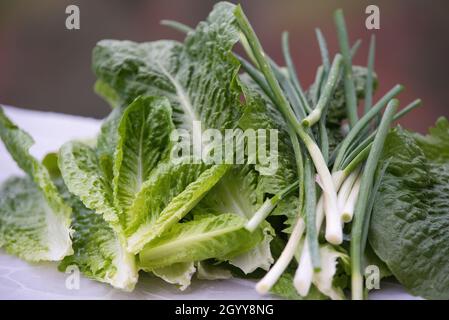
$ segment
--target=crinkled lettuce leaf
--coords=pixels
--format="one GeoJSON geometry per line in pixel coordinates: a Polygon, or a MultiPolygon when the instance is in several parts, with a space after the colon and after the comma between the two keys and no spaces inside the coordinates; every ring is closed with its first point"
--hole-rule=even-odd
{"type": "Polygon", "coordinates": [[[449,245],[449,235],[447,231],[449,227],[449,124],[446,119],[440,118],[427,136],[421,136],[404,130],[398,127],[389,134],[384,148],[383,161],[389,161],[389,165],[380,186],[373,210],[369,233],[369,240],[372,247],[379,258],[385,262],[393,274],[412,294],[431,299],[449,299],[449,245]]]}
{"type": "MultiPolygon", "coordinates": [[[[280,112],[277,108],[263,92],[257,84],[246,75],[243,74],[241,84],[245,95],[246,103],[243,114],[239,122],[239,126],[243,129],[264,129],[268,130],[273,129],[278,130],[278,151],[277,155],[278,163],[278,170],[272,175],[260,175],[256,191],[259,202],[264,200],[268,196],[272,196],[278,193],[297,180],[297,167],[292,144],[287,129],[288,125],[280,112]]],[[[290,233],[291,227],[296,220],[299,200],[297,194],[291,194],[279,202],[271,215],[286,216],[285,224],[288,226],[282,231],[290,233]]]]}
{"type": "Polygon", "coordinates": [[[86,208],[82,202],[75,196],[69,193],[62,181],[58,185],[61,193],[66,201],[70,204],[73,209],[73,219],[72,226],[74,230],[73,237],[73,244],[74,254],[65,257],[58,267],[59,270],[64,271],[70,266],[77,266],[81,272],[89,278],[102,282],[111,284],[113,287],[128,291],[132,291],[138,279],[138,272],[134,255],[127,252],[119,238],[119,236],[102,217],[91,210],[86,208]]]}
{"type": "Polygon", "coordinates": [[[159,236],[186,215],[221,178],[228,169],[228,165],[217,165],[209,167],[203,164],[191,164],[190,159],[185,162],[178,164],[174,164],[170,161],[161,163],[142,187],[141,191],[137,194],[133,203],[128,211],[128,220],[126,225],[125,234],[128,240],[128,250],[137,253],[142,249],[144,245],[159,236]]]}
{"type": "Polygon", "coordinates": [[[207,280],[219,280],[232,278],[232,275],[231,271],[219,265],[215,265],[211,263],[208,261],[201,261],[197,263],[197,277],[198,279],[207,280]]]}
{"type": "Polygon", "coordinates": [[[274,174],[270,175],[261,175],[257,188],[257,193],[260,201],[267,195],[272,195],[276,194],[294,182],[297,178],[297,173],[295,157],[289,135],[287,131],[287,124],[277,107],[273,105],[269,99],[254,82],[245,75],[242,75],[242,86],[246,102],[242,116],[239,121],[239,127],[244,130],[251,129],[257,130],[262,129],[268,130],[273,129],[278,130],[278,151],[277,155],[278,163],[278,168],[274,174]]]}
{"type": "Polygon", "coordinates": [[[321,270],[314,273],[312,282],[319,291],[333,300],[341,300],[346,298],[342,289],[346,287],[348,278],[346,274],[350,274],[350,265],[349,256],[341,251],[337,250],[332,246],[327,244],[320,245],[319,249],[321,265],[321,270]],[[342,272],[339,275],[337,265],[340,264],[343,270],[346,268],[347,272],[342,272]],[[345,278],[341,278],[342,275],[345,278]]]}
{"type": "Polygon", "coordinates": [[[18,165],[22,169],[28,174],[29,178],[15,178],[5,183],[1,197],[4,203],[1,207],[2,221],[2,240],[0,246],[9,247],[8,251],[30,261],[47,260],[60,260],[66,255],[72,253],[70,234],[70,225],[71,209],[63,200],[58,193],[56,186],[52,182],[50,174],[44,165],[31,155],[28,150],[35,143],[30,135],[15,125],[5,114],[0,106],[0,136],[6,148],[18,165]],[[21,252],[19,238],[24,242],[23,252],[21,252]],[[35,253],[30,249],[34,244],[36,248],[35,253]],[[35,205],[36,211],[31,210],[35,205]],[[29,191],[29,196],[25,191],[29,191]]]}
{"type": "MultiPolygon", "coordinates": [[[[257,189],[260,176],[251,165],[236,165],[228,171],[224,177],[219,181],[215,187],[211,189],[205,197],[194,209],[194,213],[199,212],[206,212],[218,214],[226,212],[232,212],[246,219],[250,219],[262,203],[257,198],[257,189]]],[[[239,268],[246,274],[253,272],[258,268],[268,270],[274,260],[271,254],[270,243],[274,235],[274,231],[267,221],[260,226],[264,236],[262,241],[249,251],[242,254],[231,259],[229,263],[239,268]]]]}
{"type": "Polygon", "coordinates": [[[229,259],[250,249],[256,244],[261,241],[262,236],[261,232],[250,233],[244,227],[246,219],[234,214],[221,214],[201,217],[188,222],[175,224],[171,229],[149,243],[142,250],[139,255],[139,262],[141,268],[148,271],[178,263],[199,261],[212,258],[229,259]]]}
{"type": "Polygon", "coordinates": [[[136,253],[147,243],[164,232],[183,217],[225,173],[229,166],[223,165],[209,166],[165,159],[163,155],[169,145],[166,139],[173,128],[167,121],[167,113],[162,105],[159,115],[155,115],[154,105],[151,114],[130,111],[139,95],[152,96],[163,96],[167,98],[173,110],[171,117],[177,129],[192,129],[194,121],[201,121],[203,129],[212,128],[221,130],[235,127],[239,116],[240,100],[236,78],[240,63],[231,54],[232,48],[239,38],[232,10],[234,6],[228,3],[221,3],[216,5],[206,21],[200,23],[194,32],[190,33],[183,44],[172,41],[161,41],[139,44],[127,41],[101,41],[94,50],[94,69],[101,84],[100,88],[109,98],[111,90],[117,105],[131,105],[123,111],[116,107],[103,126],[97,145],[97,150],[86,150],[86,155],[74,154],[75,148],[69,144],[60,152],[63,175],[70,190],[81,198],[87,207],[105,215],[105,219],[120,226],[128,244],[127,249],[136,253]],[[93,166],[85,166],[86,160],[82,157],[87,157],[93,166]],[[143,130],[144,139],[138,135],[140,131],[135,126],[143,130]],[[111,196],[109,179],[113,180],[111,196]],[[90,172],[95,166],[98,173],[90,172]],[[159,123],[154,118],[161,118],[159,123]]]}
{"type": "Polygon", "coordinates": [[[139,97],[125,110],[118,127],[118,138],[113,167],[113,197],[117,208],[122,211],[127,210],[132,204],[136,194],[140,192],[145,181],[147,181],[153,170],[157,165],[161,159],[167,157],[170,145],[169,136],[174,127],[171,117],[172,115],[171,108],[167,99],[163,98],[147,97],[145,98],[139,97]]]}
{"type": "Polygon", "coordinates": [[[139,44],[134,42],[109,40],[99,42],[93,52],[93,67],[98,79],[112,88],[119,97],[123,105],[128,105],[138,96],[142,95],[167,97],[174,111],[173,116],[176,127],[191,130],[194,121],[201,121],[204,129],[211,128],[218,129],[233,128],[239,116],[239,91],[236,85],[236,78],[240,65],[231,52],[234,45],[239,39],[239,34],[233,14],[234,5],[227,3],[218,3],[209,15],[206,21],[199,23],[196,29],[188,34],[183,44],[166,40],[139,44]]]}
{"type": "Polygon", "coordinates": [[[59,167],[64,181],[70,192],[79,197],[86,207],[103,216],[105,220],[118,225],[118,216],[116,208],[114,206],[113,195],[110,182],[107,175],[102,169],[99,158],[93,148],[81,142],[73,141],[64,144],[59,150],[58,159],[59,167]]]}
{"type": "Polygon", "coordinates": [[[0,190],[0,247],[4,248],[8,253],[16,255],[21,258],[28,261],[58,261],[73,253],[69,226],[65,225],[65,220],[55,213],[44,196],[41,190],[34,182],[31,178],[27,177],[12,177],[5,181],[0,190]]]}
{"type": "Polygon", "coordinates": [[[169,283],[177,285],[181,291],[185,290],[190,285],[192,277],[196,270],[193,262],[183,262],[179,263],[176,263],[169,266],[164,267],[152,270],[153,274],[161,278],[165,281],[169,283]]]}

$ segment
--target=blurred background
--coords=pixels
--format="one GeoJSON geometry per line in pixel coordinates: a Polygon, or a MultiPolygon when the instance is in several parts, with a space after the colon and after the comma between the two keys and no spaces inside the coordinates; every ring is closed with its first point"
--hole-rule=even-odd
{"type": "MultiPolygon", "coordinates": [[[[166,38],[182,40],[182,35],[158,23],[162,19],[174,19],[192,26],[206,17],[215,2],[206,0],[165,0],[161,1],[141,0],[35,0],[0,0],[0,103],[29,109],[44,110],[101,118],[107,115],[109,108],[105,102],[95,95],[92,89],[95,79],[91,70],[91,52],[97,41],[106,38],[148,41],[166,38]],[[71,4],[79,5],[81,16],[81,30],[66,30],[65,25],[65,8],[71,4]]],[[[280,40],[282,31],[289,30],[291,47],[302,84],[306,87],[314,80],[316,68],[320,61],[319,49],[315,38],[314,27],[320,27],[328,40],[331,52],[335,53],[338,47],[332,14],[336,8],[343,7],[351,41],[361,38],[363,42],[353,63],[365,65],[370,35],[375,32],[377,39],[376,63],[375,68],[380,80],[377,98],[397,83],[405,84],[407,90],[399,96],[404,104],[418,97],[423,99],[424,107],[400,121],[405,127],[423,132],[441,115],[449,117],[447,78],[449,74],[449,23],[447,16],[449,0],[387,0],[381,1],[345,0],[302,1],[298,0],[242,0],[240,2],[262,42],[265,49],[278,63],[282,63],[280,40]],[[371,31],[365,28],[365,7],[374,3],[380,7],[380,30],[371,31]]]]}

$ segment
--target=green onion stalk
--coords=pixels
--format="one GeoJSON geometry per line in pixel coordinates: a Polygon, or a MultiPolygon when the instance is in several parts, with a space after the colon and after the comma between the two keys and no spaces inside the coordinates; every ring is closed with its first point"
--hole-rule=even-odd
{"type": "Polygon", "coordinates": [[[340,244],[343,240],[342,231],[337,203],[337,195],[333,181],[325,160],[319,148],[314,141],[305,130],[305,129],[297,120],[286,98],[283,93],[256,35],[240,6],[237,6],[234,13],[238,24],[244,37],[248,43],[252,53],[256,60],[261,72],[265,77],[272,90],[278,106],[283,115],[299,136],[305,145],[323,184],[325,199],[325,204],[326,218],[329,217],[328,226],[326,232],[326,237],[327,241],[333,244],[340,244]]]}
{"type": "Polygon", "coordinates": [[[354,212],[354,219],[352,227],[350,248],[351,268],[351,277],[352,299],[357,300],[363,299],[364,295],[362,269],[362,258],[361,245],[363,241],[362,236],[365,217],[367,213],[367,208],[370,195],[373,185],[375,172],[382,152],[383,146],[385,141],[396,110],[398,105],[398,100],[394,99],[389,102],[378,129],[366,162],[363,172],[360,185],[360,189],[354,212]]]}

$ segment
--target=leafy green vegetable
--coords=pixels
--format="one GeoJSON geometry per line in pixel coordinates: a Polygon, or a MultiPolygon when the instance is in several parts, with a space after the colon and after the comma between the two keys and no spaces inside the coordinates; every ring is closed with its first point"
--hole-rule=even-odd
{"type": "Polygon", "coordinates": [[[206,260],[207,261],[202,261],[198,262],[197,267],[197,279],[210,280],[227,279],[232,278],[232,274],[230,270],[224,268],[219,265],[214,265],[206,260]]]}
{"type": "Polygon", "coordinates": [[[20,168],[28,174],[29,178],[18,178],[10,180],[4,185],[1,197],[3,203],[0,208],[1,212],[1,236],[0,246],[6,246],[8,251],[30,261],[49,260],[60,260],[66,255],[72,253],[70,234],[70,224],[71,208],[63,201],[51,179],[50,174],[44,165],[42,164],[29,153],[29,149],[34,143],[32,137],[16,126],[4,113],[3,108],[0,107],[0,136],[7,149],[20,168]],[[30,249],[35,247],[36,251],[30,249]]]}
{"type": "Polygon", "coordinates": [[[220,179],[227,172],[228,165],[216,165],[204,170],[207,166],[202,164],[194,165],[189,159],[186,163],[174,164],[170,162],[160,164],[153,174],[143,185],[141,191],[137,194],[133,203],[128,211],[132,214],[132,220],[128,221],[125,231],[128,241],[128,250],[137,254],[142,249],[144,245],[159,236],[188,213],[201,199],[220,179]]]}
{"type": "Polygon", "coordinates": [[[97,80],[94,86],[94,91],[108,102],[112,108],[116,108],[120,107],[119,97],[117,93],[106,83],[100,80],[97,80]]]}
{"type": "Polygon", "coordinates": [[[149,271],[177,263],[199,261],[211,258],[217,258],[228,259],[236,256],[250,249],[261,240],[262,233],[251,233],[244,229],[245,219],[234,214],[221,214],[216,216],[205,216],[188,222],[176,224],[167,232],[147,244],[139,254],[140,267],[149,271]]]}
{"type": "Polygon", "coordinates": [[[101,216],[86,208],[80,200],[68,192],[62,181],[59,184],[59,189],[65,200],[70,204],[73,209],[73,221],[72,226],[74,230],[73,237],[73,244],[74,254],[69,256],[65,257],[58,267],[59,271],[64,271],[70,266],[77,266],[82,273],[88,277],[98,281],[108,283],[117,288],[129,291],[133,290],[138,278],[137,269],[134,255],[127,253],[118,236],[101,216]]]}
{"type": "Polygon", "coordinates": [[[335,283],[335,277],[337,274],[337,264],[340,263],[344,265],[348,271],[347,270],[348,275],[350,273],[349,269],[350,263],[348,255],[342,252],[338,251],[333,247],[327,244],[320,246],[319,250],[321,261],[322,266],[320,271],[315,273],[313,277],[313,283],[319,291],[334,300],[340,300],[345,298],[342,288],[345,288],[345,284],[341,283],[335,283]]]}
{"type": "MultiPolygon", "coordinates": [[[[216,5],[206,21],[199,24],[197,28],[189,34],[183,44],[172,41],[161,41],[139,44],[126,41],[101,41],[94,50],[94,68],[102,87],[113,91],[118,98],[120,105],[127,105],[140,95],[163,96],[167,97],[173,109],[172,118],[177,129],[192,130],[195,121],[201,121],[204,128],[222,129],[235,127],[240,113],[239,89],[235,81],[240,64],[231,54],[232,47],[238,40],[238,34],[232,11],[234,6],[228,3],[221,3],[216,5]]],[[[145,140],[148,148],[142,148],[148,153],[139,158],[149,162],[144,169],[135,159],[120,159],[122,154],[129,157],[136,152],[138,136],[129,140],[129,147],[134,151],[130,153],[121,151],[125,133],[124,119],[130,111],[125,111],[119,125],[117,119],[121,116],[120,111],[115,110],[103,127],[98,143],[98,166],[107,172],[113,162],[114,171],[113,202],[120,215],[120,222],[128,242],[128,249],[136,253],[148,242],[162,233],[184,216],[221,177],[227,171],[227,166],[223,165],[212,167],[201,164],[188,164],[187,161],[175,164],[168,160],[160,161],[165,151],[149,147],[169,145],[163,141],[145,140]],[[121,164],[125,164],[124,172],[120,172],[121,164]],[[139,178],[139,167],[144,170],[139,178]],[[155,155],[147,154],[154,151],[155,155]]],[[[145,134],[150,132],[160,139],[165,139],[165,131],[173,128],[160,122],[150,127],[151,121],[147,121],[145,134]]],[[[130,119],[128,125],[132,132],[139,117],[136,113],[136,119],[130,119]]],[[[154,118],[152,114],[147,120],[154,118]]]]}
{"type": "Polygon", "coordinates": [[[195,30],[187,35],[184,44],[173,41],[159,41],[139,44],[128,41],[113,41],[109,40],[99,42],[93,53],[93,67],[98,78],[114,90],[120,98],[123,105],[129,105],[138,95],[163,96],[168,98],[173,109],[173,118],[177,128],[191,129],[194,121],[201,121],[204,128],[233,128],[239,116],[239,92],[236,87],[236,77],[240,65],[231,53],[232,47],[240,39],[233,14],[234,5],[227,3],[219,3],[214,8],[206,21],[199,24],[195,30]]]}
{"type": "Polygon", "coordinates": [[[143,184],[150,176],[153,170],[161,159],[167,157],[170,146],[169,136],[174,127],[171,118],[171,109],[168,100],[160,98],[147,97],[149,98],[137,98],[125,111],[121,119],[118,129],[118,140],[115,155],[113,171],[114,175],[113,184],[113,191],[116,207],[126,211],[132,204],[136,195],[141,189],[143,184]]]}
{"type": "Polygon", "coordinates": [[[110,222],[116,231],[124,236],[124,241],[128,242],[128,249],[136,253],[148,242],[182,218],[221,177],[227,170],[227,165],[219,165],[209,168],[202,164],[191,164],[190,159],[178,164],[173,163],[167,156],[170,148],[169,135],[173,127],[169,105],[166,99],[150,98],[137,98],[124,112],[118,125],[117,149],[114,155],[113,180],[111,184],[110,176],[103,166],[97,152],[92,148],[80,142],[68,142],[59,151],[59,160],[62,176],[70,191],[79,197],[87,207],[102,215],[106,221],[110,222]]]}
{"type": "Polygon", "coordinates": [[[427,136],[422,136],[397,128],[389,134],[384,150],[383,159],[390,162],[380,187],[374,207],[370,228],[369,241],[376,254],[385,262],[393,274],[411,293],[430,299],[449,299],[449,281],[447,275],[449,268],[449,256],[448,235],[446,231],[449,226],[448,208],[449,202],[449,160],[447,148],[449,141],[449,125],[446,119],[441,118],[427,136]]]}
{"type": "Polygon", "coordinates": [[[60,148],[58,160],[62,176],[70,192],[79,197],[86,207],[102,215],[106,221],[110,221],[117,225],[118,223],[118,215],[113,203],[113,197],[111,187],[107,176],[101,167],[100,162],[94,149],[83,143],[74,141],[66,143],[60,148]]]}
{"type": "Polygon", "coordinates": [[[29,261],[62,260],[58,268],[62,271],[74,264],[88,277],[124,290],[132,290],[137,282],[139,268],[185,290],[196,272],[199,279],[226,279],[232,276],[259,278],[268,271],[255,287],[260,294],[271,293],[290,299],[344,299],[350,276],[352,298],[364,298],[362,269],[368,264],[377,264],[383,276],[393,274],[411,293],[428,298],[449,299],[449,237],[445,231],[449,226],[449,121],[441,118],[426,137],[397,128],[390,133],[382,151],[391,121],[398,119],[421,104],[418,99],[394,115],[397,100],[391,100],[403,89],[398,84],[372,107],[372,92],[378,83],[373,69],[375,44],[371,40],[368,68],[352,66],[352,59],[361,41],[350,47],[342,10],[335,13],[341,52],[336,54],[331,67],[326,41],[318,28],[317,35],[323,65],[318,67],[314,84],[304,94],[293,62],[287,32],[282,35],[282,48],[286,67],[279,66],[265,53],[241,6],[220,1],[206,19],[193,28],[174,21],[163,22],[187,34],[184,42],[166,40],[142,43],[111,40],[100,41],[94,49],[93,68],[96,75],[95,91],[109,103],[112,109],[95,140],[66,142],[57,153],[48,154],[41,163],[28,152],[34,140],[8,119],[0,107],[0,136],[11,155],[28,176],[9,178],[0,189],[0,247],[29,261]],[[226,129],[234,129],[235,140],[249,138],[241,130],[257,131],[257,148],[247,145],[239,150],[246,159],[260,162],[233,165],[212,163],[201,160],[215,141],[196,143],[207,128],[227,134],[226,129]],[[231,51],[239,39],[250,61],[231,51]],[[174,147],[188,137],[188,154],[180,155],[174,147]],[[358,119],[358,99],[365,99],[365,115],[358,119]],[[270,140],[270,155],[264,148],[260,134],[270,140]],[[261,156],[270,157],[270,169],[261,164],[261,156]],[[380,112],[389,104],[379,126],[380,112]],[[272,151],[271,138],[276,138],[276,147],[272,151]],[[349,120],[350,131],[346,133],[345,120],[349,120]],[[321,194],[315,192],[316,183],[322,188],[321,194]],[[353,214],[355,222],[344,226],[353,214]],[[347,241],[352,255],[346,255],[347,241]],[[299,195],[290,194],[299,188],[299,195]]]}
{"type": "MultiPolygon", "coordinates": [[[[248,165],[244,166],[235,166],[219,181],[215,187],[211,189],[205,197],[194,209],[194,213],[200,214],[204,212],[208,212],[218,214],[229,212],[234,213],[246,219],[250,219],[261,204],[257,199],[257,190],[259,177],[254,169],[248,165]]],[[[231,264],[238,267],[247,274],[252,272],[259,268],[268,270],[273,261],[270,249],[270,243],[274,234],[274,229],[266,222],[261,226],[264,236],[262,242],[249,251],[230,260],[231,264]]]]}
{"type": "Polygon", "coordinates": [[[44,195],[30,177],[13,177],[4,182],[0,190],[0,247],[3,247],[8,253],[16,255],[25,260],[30,261],[57,261],[73,253],[71,244],[69,227],[65,225],[65,221],[53,211],[44,195]]]}
{"type": "Polygon", "coordinates": [[[269,130],[274,129],[278,130],[278,150],[277,154],[278,162],[278,168],[273,175],[261,175],[257,188],[258,200],[262,201],[265,196],[269,194],[273,195],[278,193],[285,188],[294,182],[297,178],[295,157],[287,129],[287,125],[282,115],[255,83],[246,76],[242,76],[242,87],[245,95],[246,103],[242,116],[239,121],[239,127],[245,130],[252,129],[256,130],[261,129],[269,130]]]}
{"type": "Polygon", "coordinates": [[[193,262],[182,262],[180,263],[176,263],[169,266],[164,267],[152,270],[153,274],[154,274],[169,283],[179,285],[180,290],[184,290],[190,285],[192,277],[196,270],[193,262]]]}

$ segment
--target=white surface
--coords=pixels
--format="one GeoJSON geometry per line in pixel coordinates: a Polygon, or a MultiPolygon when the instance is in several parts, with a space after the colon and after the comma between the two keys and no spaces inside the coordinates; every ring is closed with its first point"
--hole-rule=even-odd
{"type": "MultiPolygon", "coordinates": [[[[172,300],[179,299],[269,299],[269,296],[262,297],[254,291],[254,282],[245,280],[235,279],[216,281],[202,281],[194,279],[193,284],[184,292],[179,291],[175,286],[168,284],[161,280],[141,272],[139,282],[134,291],[129,293],[114,289],[108,285],[82,278],[79,290],[70,290],[66,288],[66,281],[70,275],[57,271],[57,263],[48,263],[30,264],[7,254],[0,249],[0,299],[168,299],[172,300]]],[[[98,120],[67,115],[23,110],[15,108],[7,107],[5,111],[8,116],[23,129],[32,135],[36,142],[31,151],[33,155],[40,159],[48,152],[55,151],[65,142],[72,139],[90,138],[98,133],[100,124],[98,120]]],[[[370,295],[370,299],[417,299],[407,294],[400,285],[393,283],[381,282],[381,290],[374,290],[370,295]]],[[[23,174],[11,158],[1,142],[0,144],[0,183],[13,174],[23,174]]]]}

